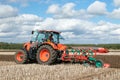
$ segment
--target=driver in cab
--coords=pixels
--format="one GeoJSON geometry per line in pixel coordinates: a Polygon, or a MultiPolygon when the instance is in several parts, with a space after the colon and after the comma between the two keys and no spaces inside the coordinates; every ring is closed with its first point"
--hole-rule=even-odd
{"type": "Polygon", "coordinates": [[[49,39],[48,37],[48,42],[53,42],[53,34],[50,34],[49,39]]]}

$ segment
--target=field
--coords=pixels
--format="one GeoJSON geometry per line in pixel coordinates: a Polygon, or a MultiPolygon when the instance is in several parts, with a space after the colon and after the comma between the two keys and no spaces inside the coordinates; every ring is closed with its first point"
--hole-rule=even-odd
{"type": "Polygon", "coordinates": [[[8,52],[9,54],[8,56],[7,53],[5,55],[1,55],[0,53],[0,80],[119,80],[120,78],[120,63],[119,58],[120,60],[120,55],[118,55],[119,52],[116,53],[112,52],[114,54],[118,54],[116,55],[98,55],[97,57],[98,59],[102,59],[104,62],[109,63],[111,64],[111,68],[96,68],[92,66],[86,67],[78,63],[74,64],[68,63],[64,63],[53,65],[47,66],[49,65],[40,65],[36,63],[26,64],[23,65],[17,64],[14,62],[13,54],[12,52],[8,52]]]}

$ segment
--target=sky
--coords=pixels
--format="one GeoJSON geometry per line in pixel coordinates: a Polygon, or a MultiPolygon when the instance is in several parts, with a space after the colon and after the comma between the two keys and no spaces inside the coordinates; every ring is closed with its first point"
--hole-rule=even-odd
{"type": "Polygon", "coordinates": [[[0,42],[19,43],[23,43],[29,41],[30,41],[31,35],[31,31],[39,29],[40,30],[54,30],[62,32],[61,34],[65,39],[66,40],[61,40],[62,43],[79,44],[105,44],[116,43],[120,43],[120,0],[0,0],[0,42]]]}

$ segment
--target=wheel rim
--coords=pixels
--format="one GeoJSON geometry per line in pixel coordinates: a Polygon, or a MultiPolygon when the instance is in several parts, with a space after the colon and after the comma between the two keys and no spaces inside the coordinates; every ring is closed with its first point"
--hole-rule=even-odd
{"type": "Polygon", "coordinates": [[[22,52],[18,52],[16,56],[16,58],[19,62],[23,61],[24,53],[22,52]]]}
{"type": "Polygon", "coordinates": [[[103,66],[102,62],[98,61],[97,61],[95,65],[96,65],[97,68],[99,68],[103,66]]]}
{"type": "Polygon", "coordinates": [[[42,49],[39,54],[40,60],[44,62],[48,61],[50,57],[50,55],[49,50],[45,49],[42,49]]]}

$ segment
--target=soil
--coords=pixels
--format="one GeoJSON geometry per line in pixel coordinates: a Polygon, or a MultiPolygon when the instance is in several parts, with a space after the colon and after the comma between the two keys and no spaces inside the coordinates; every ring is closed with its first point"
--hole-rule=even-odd
{"type": "MultiPolygon", "coordinates": [[[[120,68],[120,55],[98,55],[97,54],[96,59],[100,59],[105,63],[111,64],[110,65],[110,67],[113,68],[120,68]]],[[[14,55],[0,55],[0,61],[14,61],[14,55]]]]}
{"type": "Polygon", "coordinates": [[[120,55],[100,55],[96,56],[97,59],[101,59],[104,63],[109,63],[112,69],[113,68],[120,68],[120,55]]]}

